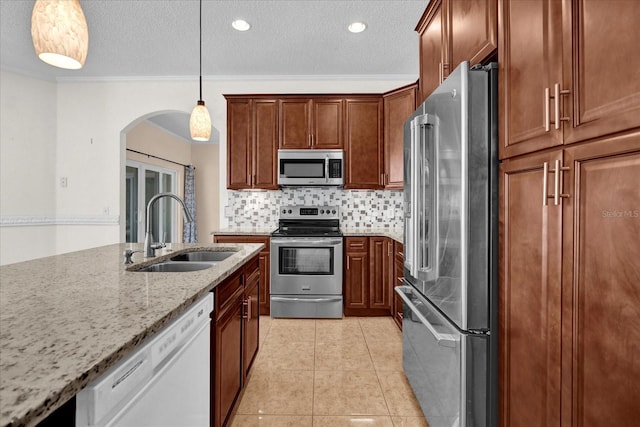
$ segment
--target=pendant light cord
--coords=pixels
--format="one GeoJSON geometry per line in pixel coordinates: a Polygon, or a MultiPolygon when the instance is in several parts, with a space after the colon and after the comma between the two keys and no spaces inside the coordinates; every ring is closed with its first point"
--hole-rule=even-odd
{"type": "Polygon", "coordinates": [[[200,67],[199,72],[199,100],[202,100],[202,0],[200,0],[199,21],[199,35],[200,39],[199,54],[199,63],[200,67]]]}

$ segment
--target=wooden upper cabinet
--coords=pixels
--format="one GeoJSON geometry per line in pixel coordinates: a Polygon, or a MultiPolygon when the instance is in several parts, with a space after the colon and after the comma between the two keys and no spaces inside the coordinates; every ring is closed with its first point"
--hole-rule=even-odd
{"type": "Polygon", "coordinates": [[[253,133],[252,156],[253,173],[252,184],[252,188],[269,189],[277,189],[277,143],[278,139],[277,124],[277,102],[274,100],[264,100],[261,99],[253,101],[253,133]]]}
{"type": "Polygon", "coordinates": [[[497,39],[497,0],[432,0],[428,5],[416,28],[420,35],[420,76],[418,105],[422,103],[443,80],[463,61],[470,61],[472,65],[487,62],[494,54],[498,46],[497,39]]]}
{"type": "Polygon", "coordinates": [[[447,31],[449,35],[448,40],[448,73],[452,72],[462,61],[470,61],[472,66],[481,63],[490,56],[497,48],[497,0],[447,0],[448,14],[447,31]]]}
{"type": "Polygon", "coordinates": [[[227,99],[227,188],[232,189],[244,189],[251,188],[251,183],[250,181],[252,172],[251,157],[252,134],[251,123],[251,99],[227,99]]]}
{"type": "Polygon", "coordinates": [[[320,98],[312,100],[312,123],[311,148],[318,149],[342,149],[344,145],[343,142],[343,99],[328,99],[320,98]]]}
{"type": "Polygon", "coordinates": [[[640,19],[640,4],[635,0],[620,0],[614,1],[572,1],[572,16],[566,16],[563,23],[564,39],[564,76],[561,89],[570,91],[561,97],[561,115],[567,117],[568,121],[562,123],[566,144],[640,127],[640,64],[638,26],[640,19]]]}
{"type": "Polygon", "coordinates": [[[383,95],[384,109],[384,161],[385,165],[384,186],[388,189],[403,189],[403,164],[404,160],[403,149],[403,139],[404,123],[413,112],[415,108],[417,85],[413,84],[383,95]]]}
{"type": "Polygon", "coordinates": [[[290,98],[280,99],[279,104],[280,130],[279,148],[284,149],[343,149],[343,100],[339,98],[330,98],[318,97],[316,98],[290,98]]]}
{"type": "Polygon", "coordinates": [[[227,97],[227,188],[236,190],[256,188],[265,189],[277,189],[276,163],[277,147],[277,102],[273,99],[256,99],[227,97]]]}
{"type": "Polygon", "coordinates": [[[279,99],[279,127],[280,131],[279,144],[279,149],[302,149],[311,147],[311,138],[310,134],[311,128],[311,99],[303,98],[305,99],[279,99]]]}
{"type": "Polygon", "coordinates": [[[346,179],[344,189],[381,189],[384,170],[383,159],[382,123],[383,123],[382,111],[383,104],[381,96],[370,96],[372,97],[351,98],[346,100],[345,105],[346,110],[345,149],[346,179]]]}
{"type": "Polygon", "coordinates": [[[640,127],[640,64],[636,26],[640,19],[640,8],[635,0],[623,0],[614,2],[588,1],[523,0],[517,1],[499,0],[500,18],[499,26],[500,132],[500,158],[507,158],[565,144],[569,144],[640,127]]]}
{"type": "Polygon", "coordinates": [[[446,56],[444,38],[444,26],[442,10],[442,0],[432,0],[429,4],[416,28],[420,35],[419,43],[420,49],[419,93],[417,105],[421,104],[443,80],[443,68],[446,61],[446,56]]]}

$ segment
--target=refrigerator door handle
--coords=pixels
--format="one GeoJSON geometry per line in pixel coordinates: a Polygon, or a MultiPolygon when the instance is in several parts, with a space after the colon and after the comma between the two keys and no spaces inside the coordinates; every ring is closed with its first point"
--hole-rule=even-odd
{"type": "Polygon", "coordinates": [[[439,345],[449,347],[455,347],[458,341],[457,336],[450,334],[445,334],[439,333],[429,321],[424,316],[407,296],[404,291],[413,292],[411,286],[403,286],[394,287],[396,292],[412,311],[412,312],[430,332],[437,341],[439,345]]]}

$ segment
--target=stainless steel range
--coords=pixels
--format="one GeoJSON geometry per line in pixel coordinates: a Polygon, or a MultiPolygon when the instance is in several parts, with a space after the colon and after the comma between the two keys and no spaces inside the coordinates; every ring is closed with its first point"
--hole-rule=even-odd
{"type": "Polygon", "coordinates": [[[339,210],[337,206],[283,206],[280,210],[279,228],[271,234],[271,260],[270,311],[271,317],[298,318],[341,318],[343,310],[342,284],[343,278],[343,237],[339,227],[339,210]]]}

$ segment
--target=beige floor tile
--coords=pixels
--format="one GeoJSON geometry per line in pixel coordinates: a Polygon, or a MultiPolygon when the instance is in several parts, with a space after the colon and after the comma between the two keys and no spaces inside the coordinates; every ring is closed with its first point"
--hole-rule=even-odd
{"type": "Polygon", "coordinates": [[[391,317],[371,317],[369,318],[360,318],[360,324],[366,341],[402,342],[402,333],[391,317]]]}
{"type": "Polygon", "coordinates": [[[239,406],[237,413],[244,415],[256,414],[275,415],[311,415],[313,406],[313,386],[314,382],[313,371],[297,371],[262,369],[254,368],[239,406]]]}
{"type": "Polygon", "coordinates": [[[316,321],[316,342],[349,341],[353,342],[358,341],[364,342],[364,337],[358,318],[348,317],[341,319],[325,319],[316,321]]]}
{"type": "Polygon", "coordinates": [[[387,416],[313,416],[313,427],[389,427],[393,427],[391,418],[387,416]]]}
{"type": "Polygon", "coordinates": [[[353,342],[341,340],[330,342],[317,342],[315,354],[315,370],[342,370],[346,371],[367,370],[373,370],[374,368],[368,349],[364,341],[355,341],[353,342]]]}
{"type": "Polygon", "coordinates": [[[428,423],[424,417],[392,417],[393,427],[429,427],[428,423]]]}
{"type": "Polygon", "coordinates": [[[314,355],[315,343],[311,341],[292,342],[267,340],[261,347],[255,363],[256,367],[264,369],[304,370],[314,370],[314,355]]]}
{"type": "Polygon", "coordinates": [[[405,374],[401,372],[377,371],[377,373],[389,411],[392,416],[413,416],[418,417],[423,416],[421,409],[406,378],[405,374]]]}
{"type": "Polygon", "coordinates": [[[262,345],[267,337],[271,327],[271,324],[272,320],[270,316],[261,315],[259,320],[260,322],[259,326],[260,330],[259,335],[260,333],[259,339],[260,345],[262,345]]]}
{"type": "Polygon", "coordinates": [[[315,371],[313,413],[315,415],[389,415],[387,407],[375,371],[315,371]]]}
{"type": "Polygon", "coordinates": [[[234,418],[231,424],[231,427],[312,427],[312,416],[297,416],[275,415],[245,415],[237,414],[234,418]]]}
{"type": "Polygon", "coordinates": [[[390,340],[389,342],[376,340],[368,340],[367,344],[375,369],[381,371],[392,371],[403,372],[402,357],[402,341],[390,340]]]}
{"type": "Polygon", "coordinates": [[[271,326],[267,337],[266,342],[271,341],[278,342],[287,341],[315,341],[315,328],[316,320],[312,319],[272,319],[271,326]]]}

